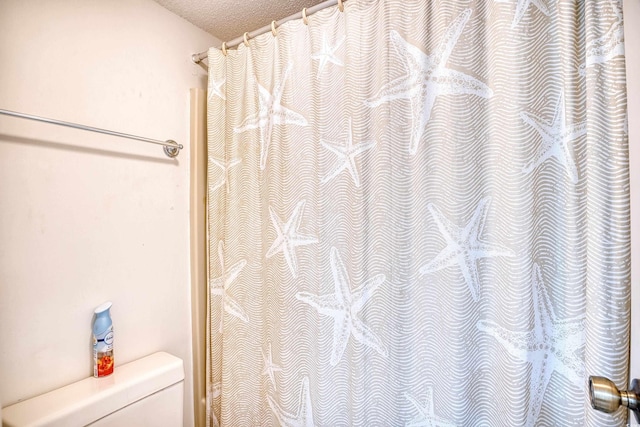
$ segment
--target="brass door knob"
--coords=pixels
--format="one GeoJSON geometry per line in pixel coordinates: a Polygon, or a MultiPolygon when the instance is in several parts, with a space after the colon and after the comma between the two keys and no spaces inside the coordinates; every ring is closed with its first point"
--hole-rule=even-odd
{"type": "Polygon", "coordinates": [[[589,376],[589,392],[591,405],[594,409],[609,413],[615,412],[621,406],[626,407],[633,411],[639,424],[640,422],[640,381],[634,378],[631,384],[631,389],[620,391],[612,381],[607,378],[596,376],[589,376]]]}

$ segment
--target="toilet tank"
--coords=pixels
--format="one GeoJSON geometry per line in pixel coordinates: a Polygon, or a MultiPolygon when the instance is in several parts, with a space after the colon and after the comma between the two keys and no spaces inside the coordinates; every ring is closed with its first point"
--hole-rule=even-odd
{"type": "Polygon", "coordinates": [[[159,352],[121,366],[117,366],[112,375],[101,378],[88,378],[42,395],[2,408],[3,427],[49,426],[54,427],[84,426],[89,425],[99,427],[141,426],[176,427],[183,426],[183,390],[184,372],[182,360],[165,352],[159,352]]]}

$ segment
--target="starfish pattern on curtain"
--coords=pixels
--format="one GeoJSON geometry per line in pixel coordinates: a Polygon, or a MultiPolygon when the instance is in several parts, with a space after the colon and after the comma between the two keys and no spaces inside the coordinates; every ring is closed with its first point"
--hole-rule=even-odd
{"type": "Polygon", "coordinates": [[[345,37],[340,38],[335,44],[336,45],[331,46],[328,40],[327,34],[323,32],[322,46],[320,50],[315,53],[311,55],[311,58],[318,61],[318,67],[317,78],[319,78],[326,65],[330,63],[334,64],[342,68],[344,65],[343,61],[336,56],[335,53],[340,47],[345,40],[345,37]]]}
{"type": "Polygon", "coordinates": [[[227,100],[225,94],[222,90],[222,87],[225,83],[226,79],[222,79],[217,81],[210,79],[208,83],[208,91],[207,93],[208,101],[211,101],[212,97],[216,96],[223,100],[227,100]]]}
{"type": "Polygon", "coordinates": [[[267,375],[273,387],[274,391],[277,391],[277,387],[275,377],[276,372],[282,371],[281,367],[273,362],[272,354],[272,350],[271,343],[269,343],[268,352],[265,354],[263,351],[263,356],[264,368],[261,375],[267,375]]]}
{"type": "Polygon", "coordinates": [[[478,269],[477,261],[482,258],[505,257],[510,257],[514,254],[506,248],[487,242],[483,242],[480,238],[484,228],[491,200],[487,198],[480,201],[470,221],[463,227],[458,227],[441,214],[434,205],[429,204],[428,209],[437,225],[438,229],[445,239],[447,245],[432,261],[420,268],[420,274],[425,275],[453,266],[458,266],[474,300],[478,300],[480,293],[480,275],[478,269]]]}
{"type": "Polygon", "coordinates": [[[222,275],[211,280],[210,285],[210,292],[212,297],[221,297],[221,314],[219,330],[222,334],[223,320],[223,314],[226,312],[246,323],[249,323],[249,318],[238,302],[229,295],[228,290],[229,286],[236,280],[241,272],[247,264],[247,261],[243,259],[236,262],[227,270],[225,268],[223,249],[223,242],[220,241],[218,247],[218,254],[222,271],[222,275]]]}
{"type": "Polygon", "coordinates": [[[269,205],[269,211],[272,224],[277,234],[276,238],[266,254],[266,258],[270,258],[278,253],[282,252],[293,277],[296,278],[298,273],[298,265],[295,247],[310,245],[319,242],[315,236],[300,233],[299,229],[301,225],[304,208],[306,201],[302,199],[296,206],[286,223],[282,221],[273,208],[269,205]]]}
{"type": "Polygon", "coordinates": [[[515,12],[513,20],[511,26],[512,30],[516,28],[528,10],[530,5],[534,5],[540,12],[546,16],[550,16],[550,10],[546,3],[546,0],[495,0],[496,2],[503,3],[511,3],[516,2],[515,12]]]}
{"type": "Polygon", "coordinates": [[[220,159],[208,156],[209,164],[212,164],[223,170],[222,171],[222,175],[220,179],[213,183],[209,187],[210,192],[214,191],[223,186],[227,187],[226,188],[226,192],[229,193],[229,173],[231,168],[238,165],[243,161],[239,158],[233,158],[228,160],[220,159]]]}
{"type": "Polygon", "coordinates": [[[309,377],[304,377],[300,387],[298,408],[295,414],[287,412],[281,408],[275,400],[270,396],[268,396],[268,402],[271,409],[282,427],[315,427],[313,416],[313,410],[310,392],[309,391],[309,377]]]}
{"type": "Polygon", "coordinates": [[[379,274],[369,279],[359,287],[352,291],[347,271],[340,257],[338,250],[334,246],[331,250],[330,261],[334,284],[334,293],[324,295],[316,295],[306,292],[299,292],[295,297],[316,309],[319,313],[333,318],[334,322],[333,333],[333,346],[330,363],[333,367],[338,364],[345,350],[351,335],[359,342],[373,349],[385,357],[389,354],[383,343],[369,327],[358,318],[358,313],[372,296],[374,291],[386,280],[384,274],[379,274]]]}
{"type": "Polygon", "coordinates": [[[334,165],[332,169],[320,182],[324,183],[328,182],[346,169],[350,174],[357,188],[360,186],[360,179],[356,163],[356,157],[375,147],[377,141],[364,141],[354,145],[353,142],[353,131],[351,118],[349,118],[346,129],[346,140],[345,142],[320,139],[321,145],[334,154],[338,156],[338,162],[334,165]]]}
{"type": "Polygon", "coordinates": [[[259,99],[259,111],[247,117],[238,127],[234,128],[234,133],[242,133],[248,130],[256,129],[260,129],[260,168],[264,170],[266,166],[267,157],[272,137],[274,125],[289,125],[308,126],[307,120],[300,114],[282,105],[282,97],[286,81],[292,69],[293,65],[290,63],[286,69],[280,80],[274,87],[273,92],[271,92],[263,86],[258,83],[259,99]]]}
{"type": "Polygon", "coordinates": [[[433,396],[433,390],[430,386],[426,392],[425,404],[420,403],[416,398],[406,392],[405,395],[406,399],[410,401],[414,408],[418,411],[419,415],[406,424],[405,427],[457,427],[454,423],[448,420],[436,416],[434,407],[433,396]]]}
{"type": "Polygon", "coordinates": [[[530,387],[531,396],[527,413],[526,426],[533,426],[537,420],[551,376],[555,371],[572,382],[578,390],[583,386],[584,376],[584,365],[577,351],[585,346],[584,328],[585,324],[585,316],[559,320],[555,316],[552,304],[544,284],[540,267],[534,263],[531,286],[534,308],[534,326],[532,330],[525,332],[509,331],[493,321],[483,320],[479,321],[477,326],[480,331],[490,334],[501,344],[510,355],[523,362],[531,364],[530,387]]]}
{"type": "Polygon", "coordinates": [[[463,30],[471,15],[471,9],[466,9],[450,24],[436,49],[429,55],[424,54],[421,50],[409,43],[395,30],[390,33],[390,40],[397,53],[402,59],[406,74],[382,87],[374,98],[367,101],[367,105],[374,107],[398,99],[407,99],[411,100],[412,122],[412,129],[409,150],[410,155],[416,154],[420,141],[431,116],[433,107],[438,96],[454,94],[471,94],[485,98],[490,98],[494,93],[488,86],[477,79],[461,72],[446,67],[447,62],[463,30]]]}
{"type": "Polygon", "coordinates": [[[612,59],[619,56],[624,55],[624,34],[622,8],[622,4],[621,0],[609,0],[617,19],[605,34],[597,38],[587,45],[587,49],[586,62],[580,65],[579,70],[580,76],[586,76],[586,68],[596,64],[603,64],[612,59]]]}
{"type": "Polygon", "coordinates": [[[571,142],[587,133],[587,123],[583,122],[576,124],[567,124],[564,93],[560,93],[554,112],[552,121],[548,123],[533,115],[522,111],[520,115],[524,122],[535,129],[542,139],[542,147],[536,155],[522,170],[526,175],[550,158],[555,157],[564,167],[572,183],[576,184],[579,179],[571,142]]]}
{"type": "Polygon", "coordinates": [[[208,385],[206,393],[206,413],[207,421],[212,423],[212,427],[219,427],[219,423],[218,419],[215,414],[212,410],[213,401],[220,398],[221,394],[221,381],[216,383],[212,383],[208,385]]]}

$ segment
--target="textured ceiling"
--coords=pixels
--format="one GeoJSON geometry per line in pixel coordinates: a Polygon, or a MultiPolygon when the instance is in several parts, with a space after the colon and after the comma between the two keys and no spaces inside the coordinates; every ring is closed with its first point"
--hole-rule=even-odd
{"type": "Polygon", "coordinates": [[[276,21],[301,11],[305,7],[309,7],[320,3],[324,0],[154,0],[159,4],[174,13],[184,18],[198,27],[203,29],[222,41],[228,41],[241,35],[245,32],[249,32],[269,24],[272,20],[276,21]]]}

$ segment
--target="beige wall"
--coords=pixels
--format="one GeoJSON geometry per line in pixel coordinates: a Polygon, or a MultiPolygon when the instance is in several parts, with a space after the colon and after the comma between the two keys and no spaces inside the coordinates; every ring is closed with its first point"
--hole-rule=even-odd
{"type": "MultiPolygon", "coordinates": [[[[627,73],[629,144],[630,159],[631,223],[632,254],[631,258],[632,274],[632,323],[631,334],[632,338],[631,347],[631,378],[640,378],[640,145],[640,122],[638,118],[640,114],[640,27],[640,2],[633,0],[624,1],[625,31],[625,44],[627,73]]],[[[632,415],[629,419],[635,426],[635,420],[632,415]]]]}
{"type": "Polygon", "coordinates": [[[107,299],[113,301],[116,361],[121,364],[162,349],[183,358],[186,368],[185,401],[185,426],[193,423],[189,256],[189,87],[206,87],[206,71],[190,62],[190,54],[204,50],[219,41],[149,0],[0,0],[0,107],[159,139],[175,139],[186,146],[176,161],[167,159],[159,146],[0,116],[0,402],[5,406],[91,375],[90,330],[93,308],[107,299]]]}

